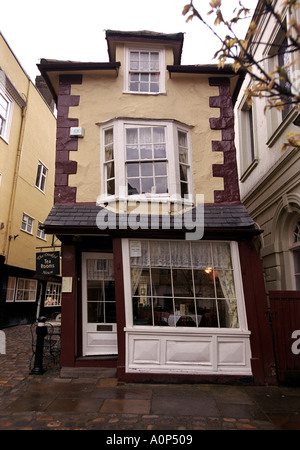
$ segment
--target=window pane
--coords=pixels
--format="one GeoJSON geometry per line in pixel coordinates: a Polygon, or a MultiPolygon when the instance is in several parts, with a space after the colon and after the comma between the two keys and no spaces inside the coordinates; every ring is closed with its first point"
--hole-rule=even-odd
{"type": "Polygon", "coordinates": [[[161,297],[172,297],[172,290],[171,271],[170,269],[156,268],[152,268],[151,271],[153,294],[154,297],[158,296],[161,297]]]}
{"type": "Polygon", "coordinates": [[[150,92],[155,92],[153,93],[159,92],[159,87],[158,83],[150,83],[150,92]]]}
{"type": "Polygon", "coordinates": [[[214,298],[215,296],[214,281],[213,276],[213,272],[208,272],[204,270],[194,270],[195,295],[196,297],[209,298],[214,298]]]}
{"type": "Polygon", "coordinates": [[[161,159],[166,158],[166,149],[165,144],[155,144],[154,147],[154,158],[157,159],[161,159]]]}
{"type": "Polygon", "coordinates": [[[137,128],[127,128],[126,131],[126,143],[129,144],[137,144],[138,142],[138,132],[137,128]]]}
{"type": "Polygon", "coordinates": [[[137,82],[130,82],[130,91],[137,92],[139,91],[139,83],[137,82]]]}
{"type": "Polygon", "coordinates": [[[180,166],[180,180],[183,181],[187,181],[188,179],[187,170],[188,170],[187,166],[181,165],[180,166]]]}
{"type": "Polygon", "coordinates": [[[141,145],[141,159],[152,159],[152,146],[150,145],[141,145]]]}
{"type": "Polygon", "coordinates": [[[231,259],[230,245],[227,243],[213,243],[212,245],[213,255],[214,267],[217,268],[230,269],[232,268],[231,259]]]}
{"type": "Polygon", "coordinates": [[[88,322],[91,323],[103,323],[104,321],[104,306],[103,302],[88,302],[88,322]]]}
{"type": "Polygon", "coordinates": [[[139,251],[138,253],[139,255],[138,257],[135,251],[133,257],[131,252],[130,256],[130,261],[131,267],[138,267],[140,268],[145,267],[149,267],[150,263],[148,244],[148,242],[146,241],[130,241],[130,246],[131,244],[134,249],[137,244],[139,251]]]}
{"type": "Polygon", "coordinates": [[[166,175],[167,173],[167,166],[165,162],[155,162],[154,166],[155,170],[155,175],[166,175]]]}
{"type": "Polygon", "coordinates": [[[197,300],[197,313],[200,327],[218,327],[217,313],[216,304],[215,300],[197,300]]]}
{"type": "Polygon", "coordinates": [[[116,180],[112,179],[107,182],[107,191],[108,195],[114,195],[115,193],[115,181],[116,180]]]}
{"type": "Polygon", "coordinates": [[[152,176],[153,174],[153,167],[152,163],[141,163],[141,176],[152,176]]]}
{"type": "Polygon", "coordinates": [[[152,135],[150,126],[145,128],[140,128],[139,131],[140,143],[151,143],[152,141],[152,135]]]}
{"type": "Polygon", "coordinates": [[[152,188],[154,185],[154,179],[152,178],[142,178],[142,193],[150,193],[152,192],[152,188]]]}
{"type": "Polygon", "coordinates": [[[127,164],[127,176],[130,177],[138,177],[139,175],[139,164],[137,163],[131,163],[127,164]]]}
{"type": "Polygon", "coordinates": [[[184,182],[182,182],[180,183],[181,191],[181,197],[185,197],[183,196],[188,195],[188,184],[184,182]]]}
{"type": "Polygon", "coordinates": [[[175,267],[180,267],[184,268],[191,267],[190,242],[186,242],[186,241],[182,242],[178,241],[180,242],[170,242],[171,254],[172,266],[175,267]]]}
{"type": "Polygon", "coordinates": [[[106,300],[105,305],[105,323],[116,323],[116,303],[114,302],[107,302],[106,300]]]}
{"type": "Polygon", "coordinates": [[[162,127],[154,127],[153,130],[153,142],[156,143],[164,143],[165,141],[165,129],[162,127]]]}
{"type": "Polygon", "coordinates": [[[126,149],[126,154],[127,160],[135,160],[139,159],[138,147],[136,146],[127,146],[126,149]]]}
{"type": "Polygon", "coordinates": [[[39,186],[40,179],[41,173],[41,164],[39,164],[38,167],[37,171],[36,182],[35,184],[38,188],[39,186]]]}
{"type": "Polygon", "coordinates": [[[161,298],[157,298],[155,299],[154,308],[154,325],[159,326],[174,326],[174,318],[173,303],[172,299],[161,298]]]}
{"type": "Polygon", "coordinates": [[[158,84],[159,82],[159,73],[153,73],[152,75],[151,73],[150,79],[151,83],[155,83],[158,84]]]}
{"type": "Polygon", "coordinates": [[[143,82],[149,83],[149,74],[145,73],[147,74],[141,74],[140,81],[143,82]]]}
{"type": "Polygon", "coordinates": [[[233,271],[217,270],[219,271],[215,271],[216,283],[217,296],[221,298],[224,298],[231,299],[235,298],[235,289],[234,284],[233,271]]]}
{"type": "Polygon", "coordinates": [[[105,149],[105,161],[108,161],[113,160],[114,157],[113,152],[113,147],[112,145],[108,145],[105,149]]]}
{"type": "Polygon", "coordinates": [[[114,164],[113,162],[106,164],[107,170],[107,179],[114,178],[114,164]]]}
{"type": "Polygon", "coordinates": [[[149,90],[149,83],[142,83],[141,81],[140,86],[140,92],[148,92],[149,90]]]}
{"type": "Polygon", "coordinates": [[[150,254],[151,266],[154,267],[160,267],[169,268],[170,266],[170,261],[169,242],[160,242],[150,241],[150,254]]]}
{"type": "Polygon", "coordinates": [[[194,300],[192,299],[175,299],[175,308],[176,326],[179,327],[185,326],[192,327],[196,327],[197,325],[197,318],[195,312],[195,307],[194,300]]]}
{"type": "Polygon", "coordinates": [[[105,145],[112,144],[113,142],[113,129],[110,129],[105,131],[105,145]]]}
{"type": "Polygon", "coordinates": [[[153,325],[152,314],[152,308],[151,299],[146,297],[142,299],[134,297],[133,300],[133,319],[134,325],[153,325]]]}
{"type": "Polygon", "coordinates": [[[194,268],[199,268],[203,269],[212,268],[212,264],[211,247],[209,243],[201,242],[196,242],[191,245],[192,259],[192,263],[194,268]]]}
{"type": "Polygon", "coordinates": [[[140,194],[140,192],[139,179],[135,179],[131,178],[131,180],[129,177],[128,182],[128,194],[131,195],[140,194]]]}
{"type": "Polygon", "coordinates": [[[239,327],[237,311],[237,306],[235,298],[231,300],[229,299],[225,300],[218,300],[218,308],[220,324],[220,327],[233,328],[235,328],[239,327]]]}
{"type": "Polygon", "coordinates": [[[142,297],[151,296],[150,273],[149,268],[136,267],[132,267],[131,270],[131,277],[132,295],[142,297]]]}
{"type": "Polygon", "coordinates": [[[174,296],[177,297],[193,297],[194,295],[193,288],[192,271],[189,269],[173,269],[172,274],[173,272],[173,282],[174,296]]]}
{"type": "Polygon", "coordinates": [[[156,184],[156,193],[159,194],[164,193],[168,193],[168,185],[167,178],[156,178],[155,182],[156,184]]]}

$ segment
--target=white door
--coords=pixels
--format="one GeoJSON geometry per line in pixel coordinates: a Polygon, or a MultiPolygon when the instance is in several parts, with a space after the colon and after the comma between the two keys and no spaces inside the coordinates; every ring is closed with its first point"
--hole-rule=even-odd
{"type": "Polygon", "coordinates": [[[82,305],[83,309],[82,313],[83,319],[83,356],[94,355],[108,355],[117,354],[117,338],[116,315],[115,286],[114,276],[113,255],[101,253],[82,253],[82,305]]]}

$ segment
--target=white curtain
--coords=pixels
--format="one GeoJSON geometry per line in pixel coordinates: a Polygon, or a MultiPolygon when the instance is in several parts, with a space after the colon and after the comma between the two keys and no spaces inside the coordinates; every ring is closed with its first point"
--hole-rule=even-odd
{"type": "Polygon", "coordinates": [[[231,258],[230,245],[226,243],[213,243],[213,249],[214,267],[217,271],[221,286],[224,297],[226,300],[227,309],[226,326],[231,328],[235,328],[239,326],[238,323],[237,305],[234,282],[232,265],[231,258]]]}

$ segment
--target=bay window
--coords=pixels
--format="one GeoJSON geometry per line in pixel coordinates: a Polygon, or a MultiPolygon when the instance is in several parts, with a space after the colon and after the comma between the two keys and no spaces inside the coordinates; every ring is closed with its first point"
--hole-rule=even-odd
{"type": "Polygon", "coordinates": [[[175,196],[181,198],[192,193],[191,166],[190,127],[172,120],[154,120],[114,119],[101,127],[101,137],[102,147],[101,151],[102,171],[102,198],[111,196],[116,197],[126,196],[167,197],[175,196]]]}
{"type": "Polygon", "coordinates": [[[132,321],[134,326],[152,326],[187,327],[240,328],[238,309],[238,296],[236,292],[240,292],[239,277],[239,269],[233,253],[237,251],[233,244],[226,242],[215,242],[163,241],[142,240],[138,241],[129,241],[130,278],[132,310],[132,321]]]}

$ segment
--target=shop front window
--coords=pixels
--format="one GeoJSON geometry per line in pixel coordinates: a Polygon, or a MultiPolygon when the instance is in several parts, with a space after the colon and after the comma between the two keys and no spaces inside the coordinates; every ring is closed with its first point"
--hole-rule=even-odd
{"type": "Polygon", "coordinates": [[[130,241],[129,245],[130,259],[131,289],[133,312],[133,325],[185,327],[239,328],[235,285],[230,243],[224,242],[152,241],[130,241]]]}

